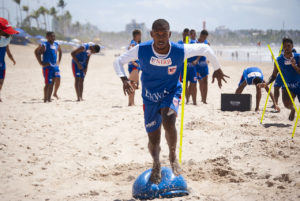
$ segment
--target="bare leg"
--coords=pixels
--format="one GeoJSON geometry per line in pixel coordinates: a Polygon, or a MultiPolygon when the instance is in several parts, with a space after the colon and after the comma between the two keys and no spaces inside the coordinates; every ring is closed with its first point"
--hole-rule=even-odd
{"type": "Polygon", "coordinates": [[[79,78],[79,84],[78,82],[79,87],[78,85],[79,94],[79,97],[82,102],[83,100],[83,86],[84,78],[79,78]]]}
{"type": "MultiPolygon", "coordinates": [[[[291,110],[289,117],[289,120],[292,121],[294,120],[295,114],[295,110],[288,94],[285,88],[282,88],[282,100],[285,107],[291,110]]],[[[294,100],[295,97],[295,93],[294,95],[291,91],[291,94],[294,100]]]]}
{"type": "Polygon", "coordinates": [[[0,102],[2,102],[1,96],[1,92],[4,81],[4,79],[0,79],[0,102]]]}
{"type": "Polygon", "coordinates": [[[129,100],[128,106],[133,106],[135,105],[134,100],[135,95],[135,91],[138,87],[139,75],[139,71],[137,69],[133,69],[135,70],[132,70],[131,74],[130,72],[129,80],[131,80],[132,87],[134,88],[134,92],[128,96],[129,100]]]}
{"type": "Polygon", "coordinates": [[[153,166],[151,174],[150,179],[151,182],[156,184],[160,183],[161,177],[160,169],[161,167],[159,157],[160,152],[161,148],[160,147],[161,131],[161,127],[159,127],[156,131],[149,133],[148,134],[148,140],[149,138],[148,147],[149,151],[153,159],[153,166]]]}
{"type": "Polygon", "coordinates": [[[200,79],[200,85],[202,89],[201,88],[201,92],[202,102],[205,104],[207,104],[207,100],[208,86],[208,76],[204,77],[201,81],[200,79]]]}
{"type": "Polygon", "coordinates": [[[59,98],[57,94],[58,89],[60,85],[60,82],[61,78],[59,77],[54,78],[55,82],[54,80],[55,86],[54,92],[53,96],[57,98],[58,100],[59,98]]]}
{"type": "Polygon", "coordinates": [[[165,135],[169,148],[169,156],[170,164],[172,168],[173,172],[176,176],[180,175],[182,170],[181,169],[179,164],[177,160],[176,153],[177,135],[177,131],[175,126],[176,118],[177,115],[175,111],[169,108],[163,108],[161,109],[163,128],[164,126],[165,131],[165,135]]]}
{"type": "Polygon", "coordinates": [[[47,102],[48,100],[48,92],[49,84],[45,84],[44,89],[44,102],[47,102]]]}
{"type": "Polygon", "coordinates": [[[274,87],[274,98],[277,105],[278,105],[278,101],[280,94],[280,87],[274,87]]]}
{"type": "Polygon", "coordinates": [[[79,77],[75,77],[75,81],[74,85],[77,97],[77,101],[80,101],[80,97],[79,86],[79,77]]]}
{"type": "Polygon", "coordinates": [[[192,95],[193,105],[197,105],[197,99],[196,101],[197,97],[197,83],[190,83],[189,90],[190,94],[192,95]]]}
{"type": "Polygon", "coordinates": [[[190,82],[186,81],[186,104],[190,103],[189,102],[190,94],[189,87],[189,83],[190,82]]]}

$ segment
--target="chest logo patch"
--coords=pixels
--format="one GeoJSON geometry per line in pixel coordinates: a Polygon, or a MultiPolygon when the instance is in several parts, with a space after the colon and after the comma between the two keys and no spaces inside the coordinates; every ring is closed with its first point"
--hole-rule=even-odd
{"type": "Polygon", "coordinates": [[[155,66],[168,66],[172,65],[172,61],[171,58],[164,59],[153,57],[152,56],[150,60],[150,64],[151,64],[155,66]]]}
{"type": "Polygon", "coordinates": [[[176,72],[177,66],[171,66],[169,67],[168,68],[168,74],[171,75],[172,75],[176,72]]]}

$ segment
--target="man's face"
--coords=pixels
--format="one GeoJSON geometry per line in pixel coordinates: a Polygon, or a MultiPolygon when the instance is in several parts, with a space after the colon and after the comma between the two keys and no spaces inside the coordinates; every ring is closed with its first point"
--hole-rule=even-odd
{"type": "Polygon", "coordinates": [[[196,32],[192,31],[191,33],[190,31],[190,36],[192,40],[195,40],[196,36],[196,32]]]}
{"type": "Polygon", "coordinates": [[[199,40],[200,42],[204,42],[207,38],[209,36],[205,35],[200,35],[199,40]]]}
{"type": "Polygon", "coordinates": [[[159,50],[163,50],[169,47],[169,39],[171,35],[171,32],[169,30],[163,29],[159,29],[161,30],[152,30],[151,33],[151,37],[152,37],[154,42],[154,46],[159,50]]]}
{"type": "Polygon", "coordinates": [[[141,34],[137,34],[136,36],[135,34],[134,40],[137,41],[141,41],[141,34]]]}
{"type": "Polygon", "coordinates": [[[186,37],[189,36],[189,32],[183,32],[182,37],[183,35],[184,41],[186,37]]]}
{"type": "Polygon", "coordinates": [[[293,44],[289,42],[285,42],[283,45],[284,54],[285,53],[292,53],[293,45],[293,44]]]}
{"type": "Polygon", "coordinates": [[[88,49],[90,49],[92,54],[95,54],[96,53],[95,46],[90,46],[90,48],[88,49]]]}
{"type": "Polygon", "coordinates": [[[53,43],[55,40],[55,35],[53,32],[52,34],[46,37],[48,41],[48,42],[53,43]]]}

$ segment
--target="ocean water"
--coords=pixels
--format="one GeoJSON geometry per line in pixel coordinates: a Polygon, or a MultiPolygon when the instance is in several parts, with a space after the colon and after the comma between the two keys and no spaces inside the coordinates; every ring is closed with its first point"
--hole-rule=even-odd
{"type": "MultiPolygon", "coordinates": [[[[212,46],[212,47],[219,58],[230,61],[239,61],[243,62],[247,61],[252,62],[265,62],[272,63],[272,59],[271,54],[267,46],[216,46],[212,46]]],[[[277,57],[279,53],[280,47],[280,46],[273,45],[273,47],[271,44],[271,48],[273,52],[275,57],[277,57]]],[[[296,45],[295,49],[296,49],[299,54],[300,51],[300,47],[296,45]]]]}

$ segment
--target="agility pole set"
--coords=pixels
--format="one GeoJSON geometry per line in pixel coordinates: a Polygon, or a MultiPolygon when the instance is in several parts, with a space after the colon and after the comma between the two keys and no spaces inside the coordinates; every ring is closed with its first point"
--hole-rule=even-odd
{"type": "MultiPolygon", "coordinates": [[[[275,57],[271,48],[269,44],[268,46],[269,50],[274,61],[275,65],[276,66],[284,84],[289,96],[291,101],[292,101],[294,108],[297,114],[293,130],[292,134],[292,138],[293,138],[296,130],[298,120],[300,116],[300,106],[298,110],[292,96],[288,87],[285,80],[278,63],[276,58],[275,57]]],[[[260,123],[262,124],[268,100],[271,90],[272,87],[274,82],[272,82],[268,91],[268,93],[264,108],[261,119],[260,123]]],[[[279,56],[281,55],[283,44],[281,44],[280,53],[279,51],[279,56]]]]}

